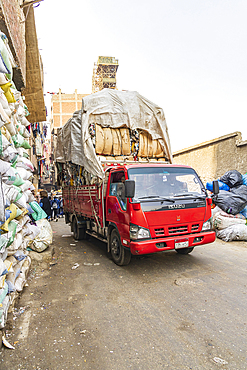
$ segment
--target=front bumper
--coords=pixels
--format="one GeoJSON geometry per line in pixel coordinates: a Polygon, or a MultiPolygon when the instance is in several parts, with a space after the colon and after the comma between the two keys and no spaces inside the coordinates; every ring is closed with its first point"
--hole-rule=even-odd
{"type": "Polygon", "coordinates": [[[207,231],[203,232],[184,235],[180,235],[169,237],[163,238],[153,239],[142,241],[130,241],[130,247],[131,253],[134,255],[149,254],[159,252],[170,250],[175,250],[175,241],[177,242],[185,240],[188,240],[188,247],[193,247],[210,243],[214,242],[216,237],[214,231],[207,231]],[[165,243],[164,249],[156,246],[161,243],[165,243]],[[203,238],[199,241],[195,241],[196,238],[203,238]]]}

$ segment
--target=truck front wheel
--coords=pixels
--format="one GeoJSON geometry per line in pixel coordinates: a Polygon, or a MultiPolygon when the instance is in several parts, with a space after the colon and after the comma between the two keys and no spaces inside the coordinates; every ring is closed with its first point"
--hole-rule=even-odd
{"type": "Polygon", "coordinates": [[[81,240],[85,239],[86,235],[86,231],[85,227],[81,228],[79,228],[76,217],[74,217],[72,227],[75,241],[76,240],[81,240]]]}
{"type": "Polygon", "coordinates": [[[185,255],[191,253],[193,251],[194,247],[190,247],[188,248],[176,249],[176,252],[180,254],[184,254],[185,255]]]}
{"type": "Polygon", "coordinates": [[[120,238],[118,233],[115,229],[111,232],[110,241],[111,255],[113,260],[117,265],[121,266],[128,265],[130,262],[131,258],[131,254],[130,250],[126,249],[122,246],[120,238]]]}

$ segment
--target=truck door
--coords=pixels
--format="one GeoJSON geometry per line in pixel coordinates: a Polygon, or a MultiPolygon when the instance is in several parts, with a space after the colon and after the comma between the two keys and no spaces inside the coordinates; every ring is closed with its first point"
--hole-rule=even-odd
{"type": "Polygon", "coordinates": [[[115,171],[110,174],[110,185],[108,189],[108,193],[106,199],[106,220],[112,222],[117,226],[121,238],[122,244],[124,239],[129,241],[129,219],[130,219],[128,211],[128,202],[124,195],[125,195],[125,184],[124,186],[125,178],[124,171],[115,171]]]}

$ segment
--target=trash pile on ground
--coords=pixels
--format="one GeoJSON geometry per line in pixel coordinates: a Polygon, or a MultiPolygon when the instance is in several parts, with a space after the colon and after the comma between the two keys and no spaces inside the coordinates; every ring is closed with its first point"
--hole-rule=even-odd
{"type": "MultiPolygon", "coordinates": [[[[213,201],[216,206],[212,211],[213,219],[213,225],[216,231],[217,237],[227,242],[235,240],[247,241],[247,200],[247,174],[243,175],[236,170],[227,171],[219,180],[219,194],[213,197],[213,201]]],[[[207,182],[206,187],[209,191],[213,190],[212,182],[207,182]]]]}
{"type": "Polygon", "coordinates": [[[130,91],[120,91],[109,89],[106,89],[82,98],[82,107],[81,111],[76,111],[73,116],[63,127],[58,129],[57,134],[57,141],[55,157],[58,164],[58,171],[61,186],[73,185],[94,184],[104,178],[104,171],[105,161],[121,162],[124,161],[148,161],[152,162],[163,161],[168,163],[172,161],[172,155],[166,122],[163,110],[158,106],[148,100],[136,92],[130,91]]]}
{"type": "Polygon", "coordinates": [[[34,187],[31,181],[34,169],[29,157],[27,150],[31,148],[27,140],[30,135],[30,123],[26,118],[29,114],[28,109],[24,103],[21,93],[16,89],[12,79],[12,68],[8,59],[8,55],[2,33],[0,33],[0,49],[2,58],[0,65],[0,329],[4,328],[6,323],[8,310],[11,305],[18,294],[23,289],[31,263],[28,250],[30,248],[37,251],[45,250],[50,242],[51,244],[52,232],[49,222],[45,219],[46,214],[35,200],[33,193],[34,187]]]}

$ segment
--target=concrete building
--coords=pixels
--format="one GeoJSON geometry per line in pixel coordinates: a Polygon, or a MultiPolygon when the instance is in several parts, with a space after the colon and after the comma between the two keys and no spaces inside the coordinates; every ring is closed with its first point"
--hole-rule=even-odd
{"type": "Polygon", "coordinates": [[[205,185],[207,181],[211,181],[220,177],[226,172],[233,169],[237,170],[244,175],[247,171],[247,141],[242,141],[242,136],[240,132],[235,132],[230,134],[187,148],[177,151],[173,153],[174,163],[188,165],[194,168],[201,178],[205,185]]]}

